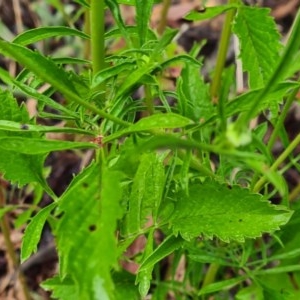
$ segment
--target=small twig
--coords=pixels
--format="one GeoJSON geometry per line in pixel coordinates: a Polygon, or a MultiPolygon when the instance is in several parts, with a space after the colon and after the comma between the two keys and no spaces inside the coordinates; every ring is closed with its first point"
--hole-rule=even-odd
{"type": "MultiPolygon", "coordinates": [[[[11,265],[15,268],[13,269],[17,270],[19,266],[19,264],[14,248],[13,244],[10,237],[10,229],[8,220],[6,215],[4,215],[0,221],[0,225],[2,233],[3,233],[4,239],[5,244],[9,259],[11,260],[11,265]]],[[[23,295],[25,300],[30,300],[31,298],[29,291],[27,287],[25,279],[22,273],[18,271],[18,280],[22,290],[23,295]]],[[[5,206],[5,202],[3,189],[0,185],[0,207],[4,207],[5,206]]]]}
{"type": "Polygon", "coordinates": [[[159,35],[162,35],[166,27],[167,23],[167,17],[169,9],[171,4],[171,0],[164,0],[163,3],[160,19],[160,21],[157,27],[157,31],[159,35]]]}

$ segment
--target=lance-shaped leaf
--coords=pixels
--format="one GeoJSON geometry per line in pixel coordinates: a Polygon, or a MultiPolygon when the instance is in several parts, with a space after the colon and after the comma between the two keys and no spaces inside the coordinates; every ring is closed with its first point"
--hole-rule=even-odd
{"type": "Polygon", "coordinates": [[[89,36],[87,35],[83,32],[72,28],[61,26],[50,26],[48,27],[41,27],[28,30],[21,34],[16,37],[13,41],[14,43],[26,46],[26,45],[30,44],[35,43],[41,40],[53,37],[64,36],[76,36],[80,37],[84,39],[89,39],[89,36]]]}
{"type": "Polygon", "coordinates": [[[4,137],[0,139],[0,150],[13,151],[19,153],[32,155],[33,154],[43,154],[48,153],[52,151],[59,151],[73,149],[91,148],[95,148],[99,147],[94,143],[65,141],[55,140],[47,140],[40,138],[41,139],[36,138],[14,137],[4,137]]]}
{"type": "Polygon", "coordinates": [[[213,106],[210,97],[207,84],[206,86],[203,79],[200,75],[199,66],[192,64],[186,64],[185,68],[182,71],[181,76],[178,81],[177,89],[179,101],[178,104],[178,108],[181,114],[197,122],[207,120],[212,115],[213,111],[213,106]]]}
{"type": "Polygon", "coordinates": [[[27,227],[24,234],[22,242],[21,254],[21,258],[22,262],[28,258],[32,253],[36,252],[38,243],[39,243],[42,231],[43,228],[48,217],[52,210],[56,207],[57,203],[52,203],[46,207],[41,210],[31,221],[27,227]]]}
{"type": "Polygon", "coordinates": [[[266,201],[262,201],[262,196],[258,194],[252,194],[250,191],[239,186],[229,186],[211,181],[206,181],[205,183],[191,185],[188,194],[180,191],[177,195],[177,201],[173,215],[170,220],[170,224],[174,233],[176,234],[180,233],[184,239],[188,239],[196,237],[202,234],[209,238],[215,236],[226,242],[233,240],[242,242],[247,238],[255,238],[260,236],[266,232],[271,232],[279,229],[279,227],[287,223],[293,213],[284,207],[272,205],[266,201]]]}
{"type": "Polygon", "coordinates": [[[142,156],[141,161],[133,181],[132,190],[129,199],[129,210],[126,216],[126,229],[127,233],[134,233],[139,231],[147,221],[147,217],[153,216],[154,221],[156,221],[159,207],[163,191],[165,178],[164,169],[162,158],[152,151],[151,153],[147,153],[142,156]]]}
{"type": "Polygon", "coordinates": [[[152,0],[145,1],[141,0],[136,0],[136,17],[138,33],[140,41],[140,46],[141,46],[147,41],[148,25],[152,8],[154,1],[152,0]]]}
{"type": "Polygon", "coordinates": [[[54,132],[73,133],[91,135],[96,135],[93,131],[81,129],[80,128],[64,127],[51,126],[37,125],[26,124],[12,121],[4,120],[0,120],[0,130],[2,131],[19,132],[30,132],[39,133],[54,132]]]}
{"type": "Polygon", "coordinates": [[[249,73],[249,81],[251,89],[260,88],[265,84],[272,74],[276,66],[279,59],[279,51],[281,48],[280,37],[276,28],[276,24],[272,18],[269,15],[270,10],[266,8],[251,7],[241,6],[238,10],[233,29],[234,33],[238,36],[240,43],[241,58],[243,65],[243,69],[249,73]]]}
{"type": "Polygon", "coordinates": [[[39,52],[34,52],[20,45],[8,42],[0,38],[0,52],[5,55],[17,61],[47,82],[53,85],[56,89],[72,99],[77,97],[75,88],[67,73],[62,69],[56,66],[54,62],[38,53],[39,52]]]}
{"type": "Polygon", "coordinates": [[[185,117],[178,114],[170,113],[166,113],[164,114],[155,114],[148,117],[143,118],[136,123],[121,131],[111,135],[104,139],[104,142],[108,142],[115,139],[127,134],[137,132],[147,131],[152,130],[164,128],[172,129],[177,128],[181,128],[186,126],[192,124],[191,120],[185,117]]]}

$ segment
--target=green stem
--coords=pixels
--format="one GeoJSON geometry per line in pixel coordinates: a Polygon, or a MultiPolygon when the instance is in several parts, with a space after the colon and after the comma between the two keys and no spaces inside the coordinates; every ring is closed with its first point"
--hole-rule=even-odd
{"type": "MultiPolygon", "coordinates": [[[[300,88],[296,88],[288,98],[286,103],[277,121],[273,131],[268,142],[267,148],[270,153],[275,143],[279,131],[282,127],[287,114],[292,104],[299,89],[300,88]]],[[[252,182],[251,184],[252,188],[255,184],[259,176],[259,174],[257,171],[253,176],[252,182]]]]}
{"type": "MultiPolygon", "coordinates": [[[[211,95],[213,102],[218,102],[218,96],[220,88],[221,82],[221,78],[223,70],[225,65],[226,59],[231,33],[231,25],[236,12],[236,9],[230,9],[226,14],[225,22],[224,25],[221,36],[216,65],[213,78],[211,85],[211,95]]],[[[228,4],[238,3],[238,1],[236,0],[228,0],[228,4]]]]}
{"type": "Polygon", "coordinates": [[[298,185],[293,189],[289,195],[289,198],[288,196],[289,201],[293,201],[297,199],[298,196],[299,198],[300,194],[300,183],[298,183],[298,185]]]}
{"type": "Polygon", "coordinates": [[[94,75],[98,72],[104,68],[105,64],[104,60],[105,56],[104,37],[104,17],[105,5],[104,0],[90,0],[90,22],[91,44],[91,51],[92,57],[93,73],[94,75]]]}
{"type": "Polygon", "coordinates": [[[216,275],[219,269],[220,265],[219,265],[215,263],[211,263],[209,266],[205,276],[204,280],[202,284],[202,288],[203,288],[208,285],[214,282],[215,280],[216,275]]]}
{"type": "Polygon", "coordinates": [[[288,98],[286,103],[277,121],[273,131],[268,142],[268,143],[267,147],[270,152],[275,143],[279,131],[282,127],[285,119],[290,108],[299,90],[299,88],[296,88],[291,94],[288,98]]]}
{"type": "MultiPolygon", "coordinates": [[[[91,28],[90,23],[90,9],[88,8],[85,9],[84,18],[84,27],[83,29],[84,33],[85,33],[90,36],[91,32],[90,33],[91,28]]],[[[88,60],[91,59],[91,43],[90,39],[86,39],[84,42],[84,58],[88,60]]]]}
{"type": "MultiPolygon", "coordinates": [[[[289,145],[285,150],[277,159],[270,168],[270,171],[274,171],[278,169],[278,168],[284,161],[300,143],[300,135],[299,133],[296,137],[289,145]]],[[[253,189],[254,192],[259,192],[267,180],[268,179],[264,176],[260,178],[260,179],[255,185],[253,189]]]]}
{"type": "Polygon", "coordinates": [[[171,0],[164,0],[163,3],[160,19],[160,21],[157,28],[157,31],[159,35],[162,35],[166,27],[167,21],[167,15],[171,4],[171,0]]]}
{"type": "Polygon", "coordinates": [[[151,87],[150,86],[146,84],[144,87],[145,91],[145,104],[147,108],[148,114],[150,115],[154,114],[154,110],[153,99],[151,91],[151,87]]]}

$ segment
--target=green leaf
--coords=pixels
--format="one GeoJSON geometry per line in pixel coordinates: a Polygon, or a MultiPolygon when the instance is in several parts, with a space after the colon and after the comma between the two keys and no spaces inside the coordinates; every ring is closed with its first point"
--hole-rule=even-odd
{"type": "Polygon", "coordinates": [[[196,122],[205,121],[210,118],[214,110],[210,97],[208,88],[200,74],[199,66],[191,64],[186,64],[185,68],[182,71],[181,76],[178,81],[177,87],[178,97],[179,98],[178,107],[180,113],[196,122]]]}
{"type": "MultiPolygon", "coordinates": [[[[146,297],[148,293],[151,286],[151,282],[153,269],[153,265],[148,268],[143,270],[139,270],[136,277],[136,282],[139,286],[139,292],[142,297],[146,297]]],[[[154,228],[152,228],[148,234],[147,243],[144,249],[143,254],[143,258],[147,257],[148,256],[153,252],[154,236],[154,228]]]]}
{"type": "MultiPolygon", "coordinates": [[[[122,37],[122,31],[118,28],[112,28],[112,29],[106,32],[105,33],[105,39],[113,38],[122,37]]],[[[136,37],[137,33],[137,26],[129,25],[131,26],[127,25],[126,28],[126,30],[129,36],[136,37]]],[[[154,41],[157,40],[156,34],[149,28],[148,29],[148,35],[149,39],[154,41]]],[[[137,50],[136,48],[135,50],[137,50]]]]}
{"type": "Polygon", "coordinates": [[[15,38],[12,42],[21,45],[25,46],[29,44],[35,43],[42,40],[53,37],[64,36],[75,36],[80,37],[84,39],[89,39],[89,36],[84,33],[83,32],[69,27],[59,26],[50,26],[48,27],[41,27],[28,30],[23,33],[22,33],[15,38]]]}
{"type": "Polygon", "coordinates": [[[52,210],[57,206],[57,203],[52,203],[38,212],[32,219],[28,226],[26,227],[24,235],[22,240],[21,253],[21,262],[24,262],[31,254],[36,252],[37,250],[37,246],[40,240],[41,234],[45,223],[52,210]]]}
{"type": "Polygon", "coordinates": [[[9,91],[0,91],[0,120],[9,120],[17,122],[25,122],[23,123],[29,122],[29,116],[27,111],[24,105],[19,106],[16,100],[9,91]]]}
{"type": "Polygon", "coordinates": [[[37,75],[42,79],[51,84],[59,91],[66,95],[77,97],[76,93],[77,93],[71,81],[69,80],[67,72],[57,66],[52,60],[48,59],[41,55],[37,52],[34,52],[20,45],[7,42],[0,38],[0,52],[5,55],[14,59],[18,62],[23,65],[37,75]]]}
{"type": "MultiPolygon", "coordinates": [[[[257,111],[261,111],[269,108],[271,104],[275,105],[276,104],[278,105],[282,103],[283,99],[289,92],[295,88],[300,87],[298,82],[289,81],[287,82],[283,82],[273,86],[271,91],[263,98],[261,98],[259,103],[257,107],[257,111]]],[[[241,112],[251,109],[252,103],[252,99],[256,97],[263,89],[261,89],[250,91],[239,96],[229,101],[225,108],[226,114],[228,117],[241,112]]]]}
{"type": "Polygon", "coordinates": [[[170,221],[174,235],[179,233],[187,240],[198,236],[202,234],[209,238],[215,236],[226,242],[233,240],[242,242],[247,238],[255,238],[260,236],[265,232],[272,232],[288,222],[293,212],[281,206],[272,205],[266,201],[262,201],[262,197],[258,194],[251,194],[248,189],[244,189],[239,186],[234,186],[230,187],[213,181],[206,181],[205,183],[191,185],[187,195],[183,192],[177,193],[177,200],[173,214],[170,221]]]}
{"type": "Polygon", "coordinates": [[[117,262],[117,241],[115,235],[117,221],[121,216],[121,209],[119,203],[121,198],[120,175],[118,172],[113,172],[105,169],[103,170],[98,163],[93,163],[73,179],[67,191],[61,196],[59,210],[64,213],[60,219],[56,233],[61,266],[60,272],[63,277],[67,275],[76,283],[77,295],[77,299],[112,299],[113,288],[113,284],[110,273],[111,269],[117,262]]]}
{"type": "Polygon", "coordinates": [[[121,131],[111,135],[104,139],[104,143],[115,139],[127,134],[132,133],[152,130],[165,128],[172,129],[177,128],[181,128],[186,126],[192,124],[192,121],[178,114],[170,113],[163,114],[155,114],[141,119],[136,123],[121,131]]]}
{"type": "Polygon", "coordinates": [[[77,142],[65,141],[40,139],[36,138],[16,137],[6,137],[0,138],[0,149],[6,151],[11,151],[15,152],[29,155],[44,154],[54,151],[59,151],[72,149],[93,148],[99,148],[96,144],[92,143],[82,142],[77,142]]]}
{"type": "Polygon", "coordinates": [[[240,43],[240,47],[243,70],[249,72],[249,84],[252,89],[263,87],[271,76],[279,60],[279,50],[281,49],[280,36],[276,28],[276,24],[269,14],[271,9],[265,8],[251,7],[241,6],[238,10],[237,16],[236,16],[233,28],[234,33],[238,36],[240,43]]]}
{"type": "MultiPolygon", "coordinates": [[[[18,184],[20,186],[24,185],[31,182],[39,182],[46,190],[50,192],[46,182],[43,176],[43,168],[45,157],[45,155],[30,155],[13,152],[7,149],[1,148],[3,145],[0,141],[0,172],[3,174],[6,179],[18,184]]],[[[19,107],[16,101],[8,91],[4,92],[0,92],[0,120],[4,120],[2,122],[9,120],[22,123],[30,122],[28,113],[23,105],[19,107]]],[[[10,140],[18,137],[11,135],[19,133],[12,133],[8,131],[2,131],[0,134],[0,138],[10,140]]],[[[32,139],[35,135],[32,133],[25,133],[28,140],[32,139]]]]}
{"type": "Polygon", "coordinates": [[[93,131],[76,128],[50,126],[36,125],[27,124],[10,121],[4,120],[0,120],[0,130],[8,131],[13,132],[33,132],[37,133],[56,132],[73,133],[91,135],[96,135],[93,131]]]}
{"type": "Polygon", "coordinates": [[[19,153],[15,152],[7,151],[0,149],[0,169],[6,179],[21,186],[33,182],[38,182],[44,186],[46,183],[42,173],[44,163],[46,156],[44,155],[31,155],[19,153]]]}
{"type": "Polygon", "coordinates": [[[131,62],[124,62],[119,64],[118,64],[115,66],[109,67],[99,72],[94,76],[91,88],[94,88],[104,81],[109,79],[112,77],[119,75],[121,72],[126,71],[130,72],[131,71],[135,68],[135,64],[131,62]]]}
{"type": "Polygon", "coordinates": [[[208,285],[204,287],[199,291],[198,295],[202,295],[215,292],[222,290],[227,290],[235,286],[246,279],[246,276],[240,276],[235,278],[222,281],[213,283],[208,285]]]}
{"type": "Polygon", "coordinates": [[[134,233],[139,231],[147,221],[148,217],[152,216],[155,223],[157,218],[158,210],[162,196],[165,178],[163,161],[156,153],[152,152],[150,153],[146,153],[142,155],[140,164],[134,178],[131,192],[129,200],[129,207],[128,212],[126,215],[127,233],[134,233]]]}
{"type": "Polygon", "coordinates": [[[212,7],[207,7],[202,10],[198,11],[191,11],[183,18],[190,21],[199,21],[213,18],[231,9],[239,7],[239,5],[237,4],[229,4],[225,5],[212,7]]]}
{"type": "Polygon", "coordinates": [[[160,37],[153,50],[153,52],[151,56],[154,61],[156,57],[157,62],[158,61],[161,60],[162,52],[165,51],[166,47],[170,45],[171,44],[173,39],[175,38],[178,33],[178,30],[174,29],[166,28],[166,29],[161,37],[160,37]]]}
{"type": "MultiPolygon", "coordinates": [[[[117,0],[118,3],[121,4],[129,5],[134,6],[136,5],[136,0],[117,0]]],[[[154,0],[154,3],[160,3],[163,1],[161,0],[154,0]]]]}
{"type": "Polygon", "coordinates": [[[156,66],[153,64],[144,64],[142,66],[130,73],[128,75],[126,79],[120,86],[117,91],[116,98],[121,98],[125,96],[123,95],[128,95],[137,84],[141,81],[142,77],[146,74],[150,74],[156,66]]]}
{"type": "Polygon", "coordinates": [[[149,268],[153,266],[164,258],[173,253],[174,251],[183,246],[184,240],[180,237],[176,237],[172,235],[169,235],[153,252],[153,253],[144,259],[141,265],[139,270],[142,271],[149,268]]]}
{"type": "Polygon", "coordinates": [[[113,16],[116,23],[123,36],[128,44],[129,46],[131,43],[130,38],[126,29],[126,27],[122,18],[121,11],[120,13],[120,8],[116,0],[105,0],[105,2],[113,16]]]}
{"type": "Polygon", "coordinates": [[[33,88],[11,77],[9,73],[1,68],[0,69],[0,77],[3,82],[13,87],[17,87],[19,90],[27,95],[32,97],[37,100],[59,111],[59,112],[63,112],[69,116],[71,116],[74,118],[78,118],[77,114],[61,105],[50,98],[44,95],[39,93],[33,88]]]}
{"type": "Polygon", "coordinates": [[[140,0],[136,0],[136,20],[139,38],[140,42],[140,46],[145,45],[143,44],[147,41],[148,25],[151,13],[154,0],[146,0],[148,1],[140,0]]]}
{"type": "Polygon", "coordinates": [[[75,283],[71,279],[67,277],[63,279],[60,278],[60,276],[55,276],[55,277],[48,279],[45,281],[41,283],[41,287],[45,289],[47,291],[53,291],[51,296],[56,299],[71,300],[78,299],[77,296],[75,283]]]}

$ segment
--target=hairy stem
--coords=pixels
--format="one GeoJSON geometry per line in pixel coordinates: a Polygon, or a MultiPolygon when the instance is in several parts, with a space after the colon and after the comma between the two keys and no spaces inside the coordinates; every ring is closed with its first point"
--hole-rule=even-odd
{"type": "MultiPolygon", "coordinates": [[[[231,26],[234,16],[236,12],[236,9],[230,9],[226,14],[226,16],[224,26],[222,32],[218,53],[216,65],[211,85],[211,95],[213,102],[217,103],[218,101],[218,96],[220,88],[221,82],[222,73],[225,65],[228,48],[230,40],[231,32],[231,26]]],[[[229,0],[228,3],[230,4],[237,3],[237,0],[229,0]]]]}
{"type": "Polygon", "coordinates": [[[105,55],[104,42],[104,11],[105,5],[104,0],[90,0],[90,23],[91,45],[91,52],[92,58],[93,74],[95,74],[104,68],[105,63],[104,62],[105,55]]]}

